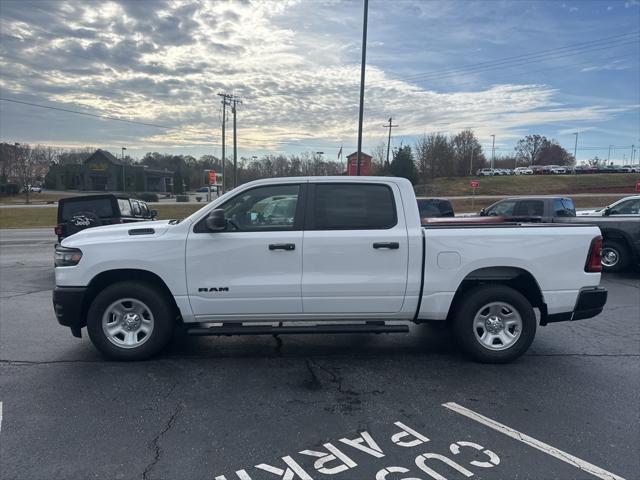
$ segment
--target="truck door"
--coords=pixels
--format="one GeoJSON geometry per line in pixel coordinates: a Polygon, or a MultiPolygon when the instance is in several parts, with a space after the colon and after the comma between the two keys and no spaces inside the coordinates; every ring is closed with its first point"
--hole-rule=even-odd
{"type": "Polygon", "coordinates": [[[394,313],[401,310],[404,299],[407,282],[408,248],[408,235],[399,191],[395,185],[366,183],[322,183],[309,184],[309,194],[303,246],[303,270],[302,285],[303,309],[305,314],[340,314],[394,313]]]}
{"type": "Polygon", "coordinates": [[[208,317],[221,316],[228,319],[231,315],[260,316],[282,314],[300,314],[302,310],[301,289],[302,265],[302,217],[304,208],[303,195],[306,184],[281,184],[255,187],[239,193],[221,206],[229,223],[228,230],[220,232],[209,232],[202,228],[203,218],[189,233],[186,248],[186,276],[190,302],[195,315],[208,317]]]}

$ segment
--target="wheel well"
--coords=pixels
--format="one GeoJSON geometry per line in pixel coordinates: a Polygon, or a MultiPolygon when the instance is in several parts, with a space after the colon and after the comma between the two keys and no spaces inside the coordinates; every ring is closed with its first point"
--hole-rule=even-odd
{"type": "Polygon", "coordinates": [[[476,270],[467,275],[458,288],[453,298],[449,312],[448,321],[454,311],[457,304],[471,288],[481,285],[489,285],[494,284],[507,286],[516,290],[528,299],[532,306],[540,309],[542,314],[546,315],[546,307],[541,290],[537,282],[531,273],[523,269],[516,267],[489,267],[476,270]]]}
{"type": "Polygon", "coordinates": [[[629,248],[630,244],[625,234],[617,230],[602,230],[603,241],[611,240],[616,241],[623,243],[625,247],[629,248]]]}
{"type": "Polygon", "coordinates": [[[86,323],[86,315],[91,304],[96,296],[103,290],[110,285],[123,281],[131,281],[153,285],[164,293],[169,300],[174,309],[176,317],[180,317],[180,311],[176,303],[173,295],[163,280],[157,275],[151,272],[145,270],[129,269],[119,269],[102,272],[94,277],[88,285],[87,293],[83,301],[82,312],[82,318],[84,318],[86,323]]]}

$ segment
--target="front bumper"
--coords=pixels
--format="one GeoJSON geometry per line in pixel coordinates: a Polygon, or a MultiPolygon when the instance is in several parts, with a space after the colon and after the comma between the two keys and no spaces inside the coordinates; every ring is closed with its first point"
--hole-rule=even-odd
{"type": "Polygon", "coordinates": [[[549,315],[542,314],[540,324],[544,326],[545,324],[565,321],[571,321],[591,318],[601,313],[607,300],[608,293],[606,289],[599,287],[581,289],[573,311],[549,315]]]}
{"type": "Polygon", "coordinates": [[[84,303],[87,287],[56,287],[53,291],[53,305],[56,317],[58,321],[61,325],[70,327],[72,334],[80,339],[82,327],[86,326],[86,319],[84,313],[84,303]]]}

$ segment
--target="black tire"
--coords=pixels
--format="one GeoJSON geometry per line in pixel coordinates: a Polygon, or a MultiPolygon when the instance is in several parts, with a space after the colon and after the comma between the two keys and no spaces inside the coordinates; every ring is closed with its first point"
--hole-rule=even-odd
{"type": "Polygon", "coordinates": [[[108,286],[97,295],[90,305],[87,316],[87,331],[94,346],[109,358],[128,361],[149,359],[166,347],[172,337],[175,326],[175,309],[164,293],[153,285],[125,281],[108,286]],[[148,336],[143,335],[140,345],[127,348],[117,345],[108,337],[103,328],[103,315],[110,306],[122,299],[132,299],[142,303],[147,307],[152,317],[153,328],[148,336]]]}
{"type": "Polygon", "coordinates": [[[624,243],[613,240],[605,240],[603,243],[601,264],[604,272],[617,272],[625,270],[629,266],[631,259],[629,250],[624,243]]]}
{"type": "MultiPolygon", "coordinates": [[[[477,361],[485,363],[507,363],[519,357],[526,352],[535,337],[537,320],[532,306],[526,297],[514,289],[504,285],[483,285],[474,288],[465,293],[456,306],[453,317],[453,325],[456,338],[462,350],[477,361]],[[483,313],[483,308],[493,303],[503,303],[512,308],[521,320],[521,327],[517,328],[513,327],[513,334],[517,330],[519,334],[511,345],[496,344],[491,347],[487,346],[476,336],[476,332],[482,332],[474,327],[476,316],[483,313]]],[[[500,316],[504,311],[508,313],[509,309],[501,310],[500,316]]],[[[513,318],[507,314],[506,319],[513,318]]]]}

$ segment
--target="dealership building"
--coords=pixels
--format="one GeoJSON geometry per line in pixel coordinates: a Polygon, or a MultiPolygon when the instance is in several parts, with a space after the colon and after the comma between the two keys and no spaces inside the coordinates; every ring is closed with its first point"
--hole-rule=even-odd
{"type": "Polygon", "coordinates": [[[124,163],[107,151],[98,149],[81,164],[54,165],[50,167],[46,182],[51,189],[64,190],[103,191],[156,192],[160,193],[173,191],[174,171],[151,169],[141,165],[132,165],[124,163]]]}

